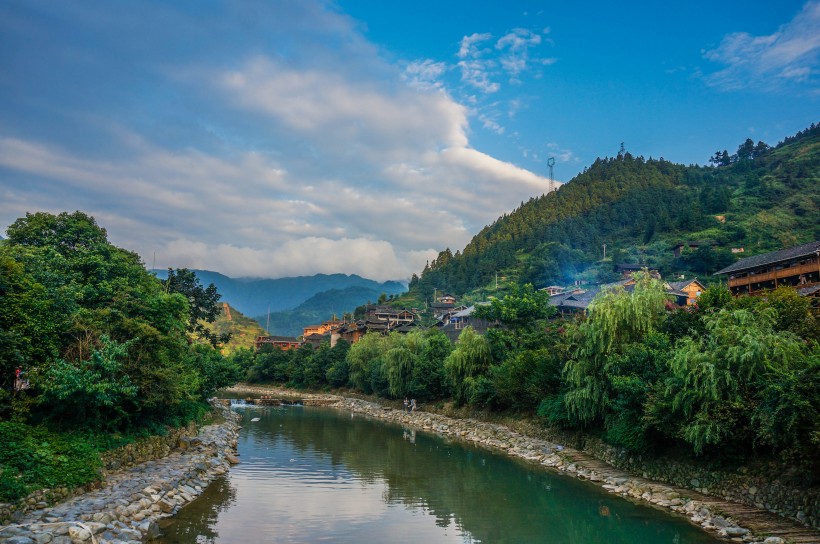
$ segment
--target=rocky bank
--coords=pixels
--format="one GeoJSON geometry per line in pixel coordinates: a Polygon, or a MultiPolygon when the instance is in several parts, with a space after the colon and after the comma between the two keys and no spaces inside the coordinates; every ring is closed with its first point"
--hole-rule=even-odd
{"type": "Polygon", "coordinates": [[[657,507],[667,509],[687,517],[690,521],[731,541],[772,544],[795,543],[820,543],[820,532],[794,524],[774,514],[755,508],[746,507],[691,490],[649,480],[615,468],[590,455],[555,443],[516,432],[505,426],[471,419],[456,419],[441,415],[421,411],[409,413],[364,400],[339,398],[335,406],[350,411],[451,437],[503,452],[514,457],[596,483],[611,493],[620,495],[627,499],[649,503],[657,507]]]}
{"type": "MultiPolygon", "coordinates": [[[[195,437],[180,436],[173,451],[160,445],[155,453],[159,457],[107,476],[102,488],[76,496],[51,508],[34,496],[29,498],[25,507],[12,512],[13,523],[0,527],[0,544],[104,544],[137,543],[159,537],[158,519],[172,515],[200,494],[213,479],[225,474],[232,463],[238,462],[235,452],[239,427],[237,415],[221,404],[214,404],[224,417],[224,422],[203,427],[195,437]]],[[[126,447],[118,459],[107,459],[106,466],[114,469],[128,465],[135,455],[126,447]]],[[[41,495],[52,496],[52,490],[44,490],[41,495]]]]}

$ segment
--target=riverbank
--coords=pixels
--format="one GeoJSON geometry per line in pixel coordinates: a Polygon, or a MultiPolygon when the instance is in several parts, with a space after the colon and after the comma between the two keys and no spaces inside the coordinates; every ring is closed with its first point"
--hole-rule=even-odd
{"type": "Polygon", "coordinates": [[[215,409],[219,411],[221,421],[201,428],[195,438],[181,437],[174,450],[161,457],[112,474],[108,474],[100,489],[76,496],[52,507],[34,504],[35,509],[22,515],[10,525],[0,526],[0,544],[106,544],[133,543],[156,538],[159,534],[158,520],[172,515],[195,498],[216,478],[225,474],[231,463],[239,461],[234,457],[239,427],[237,415],[221,404],[215,404],[215,409]]]}
{"type": "Polygon", "coordinates": [[[326,394],[310,394],[285,389],[257,386],[237,386],[229,389],[233,394],[254,396],[263,395],[303,400],[307,404],[327,405],[465,441],[502,452],[513,457],[595,483],[611,493],[620,495],[629,500],[644,502],[683,515],[693,523],[731,541],[776,544],[787,542],[806,544],[820,542],[820,532],[797,524],[760,508],[745,506],[690,489],[658,482],[616,468],[584,452],[554,442],[515,431],[504,425],[466,418],[460,419],[424,411],[408,413],[381,403],[326,394]]]}

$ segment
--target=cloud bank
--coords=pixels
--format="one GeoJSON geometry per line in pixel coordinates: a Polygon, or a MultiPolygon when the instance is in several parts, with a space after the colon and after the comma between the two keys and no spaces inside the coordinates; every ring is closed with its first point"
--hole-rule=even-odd
{"type": "MultiPolygon", "coordinates": [[[[65,6],[53,13],[48,5],[19,8],[0,27],[11,44],[23,49],[24,36],[34,27],[46,37],[41,53],[42,69],[7,63],[29,94],[0,97],[17,101],[21,115],[0,117],[0,222],[7,225],[27,211],[83,210],[95,216],[115,243],[139,252],[149,265],[214,269],[232,276],[278,277],[326,272],[354,273],[380,280],[406,278],[443,248],[460,248],[483,226],[529,197],[547,191],[548,180],[470,147],[469,110],[436,82],[449,67],[437,62],[410,62],[403,70],[384,62],[347,17],[312,2],[284,3],[273,8],[267,2],[253,5],[268,26],[260,29],[230,10],[204,17],[166,7],[153,7],[129,25],[105,15],[105,5],[96,10],[65,6]],[[69,72],[75,75],[58,96],[38,86],[69,72]],[[43,118],[48,116],[74,120],[73,131],[54,131],[43,118]],[[156,42],[140,45],[142,22],[156,24],[156,42]],[[224,48],[206,36],[243,36],[224,48]],[[51,31],[50,24],[80,28],[80,36],[51,31]],[[113,80],[97,83],[102,72],[113,80]]],[[[540,36],[517,31],[494,42],[505,53],[497,67],[513,79],[532,60],[527,53],[540,36]]],[[[478,37],[461,47],[471,59],[484,39],[478,37]]]]}

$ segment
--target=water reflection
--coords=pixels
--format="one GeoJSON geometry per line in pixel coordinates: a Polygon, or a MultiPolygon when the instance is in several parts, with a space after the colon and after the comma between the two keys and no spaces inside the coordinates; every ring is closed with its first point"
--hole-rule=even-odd
{"type": "Polygon", "coordinates": [[[230,477],[212,497],[203,496],[200,501],[214,501],[206,512],[197,512],[192,504],[167,526],[166,542],[253,542],[252,535],[269,535],[274,542],[411,542],[415,543],[464,542],[500,543],[539,542],[582,544],[597,542],[699,544],[717,541],[679,519],[612,497],[593,485],[544,472],[489,452],[406,428],[330,410],[307,408],[268,408],[245,414],[239,448],[242,463],[232,469],[230,477]]]}
{"type": "Polygon", "coordinates": [[[219,535],[216,529],[219,514],[235,503],[236,495],[236,490],[226,477],[219,477],[194,501],[185,507],[185,515],[170,519],[162,520],[159,525],[165,533],[169,525],[173,525],[174,539],[166,542],[195,542],[201,544],[211,544],[217,542],[219,535]]]}

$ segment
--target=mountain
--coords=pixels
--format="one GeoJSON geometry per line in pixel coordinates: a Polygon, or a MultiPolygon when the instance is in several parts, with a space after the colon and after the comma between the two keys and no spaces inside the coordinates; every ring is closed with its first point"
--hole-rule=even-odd
{"type": "MultiPolygon", "coordinates": [[[[301,335],[305,326],[320,323],[329,319],[334,315],[340,318],[345,313],[350,313],[357,307],[369,302],[376,302],[384,291],[375,290],[359,286],[354,286],[343,289],[333,289],[318,293],[294,309],[270,313],[269,324],[269,330],[272,335],[297,336],[301,335]]],[[[261,315],[255,319],[264,327],[268,321],[268,315],[261,315]]]]}
{"type": "MultiPolygon", "coordinates": [[[[374,298],[369,294],[374,301],[383,291],[388,295],[401,293],[407,290],[403,284],[393,281],[381,283],[355,275],[335,274],[322,274],[274,279],[250,278],[232,278],[216,272],[204,270],[193,270],[202,284],[206,286],[213,282],[222,297],[221,300],[229,303],[245,315],[256,316],[266,314],[269,309],[273,312],[295,308],[318,293],[333,290],[342,290],[353,287],[364,288],[377,293],[374,298]]],[[[167,278],[167,270],[152,270],[161,279],[167,278]]]]}
{"type": "Polygon", "coordinates": [[[773,147],[747,140],[734,156],[718,152],[712,161],[716,166],[679,165],[662,159],[646,159],[624,152],[613,158],[599,159],[558,190],[529,200],[510,214],[506,214],[474,236],[462,252],[444,251],[410,282],[411,297],[422,300],[431,296],[435,289],[461,294],[490,286],[499,276],[507,281],[532,282],[538,287],[553,284],[566,285],[575,280],[612,281],[616,264],[642,264],[659,267],[664,275],[687,273],[703,277],[741,257],[820,239],[820,126],[814,125],[773,147]],[[672,247],[685,242],[683,253],[675,255],[672,247]]]}

